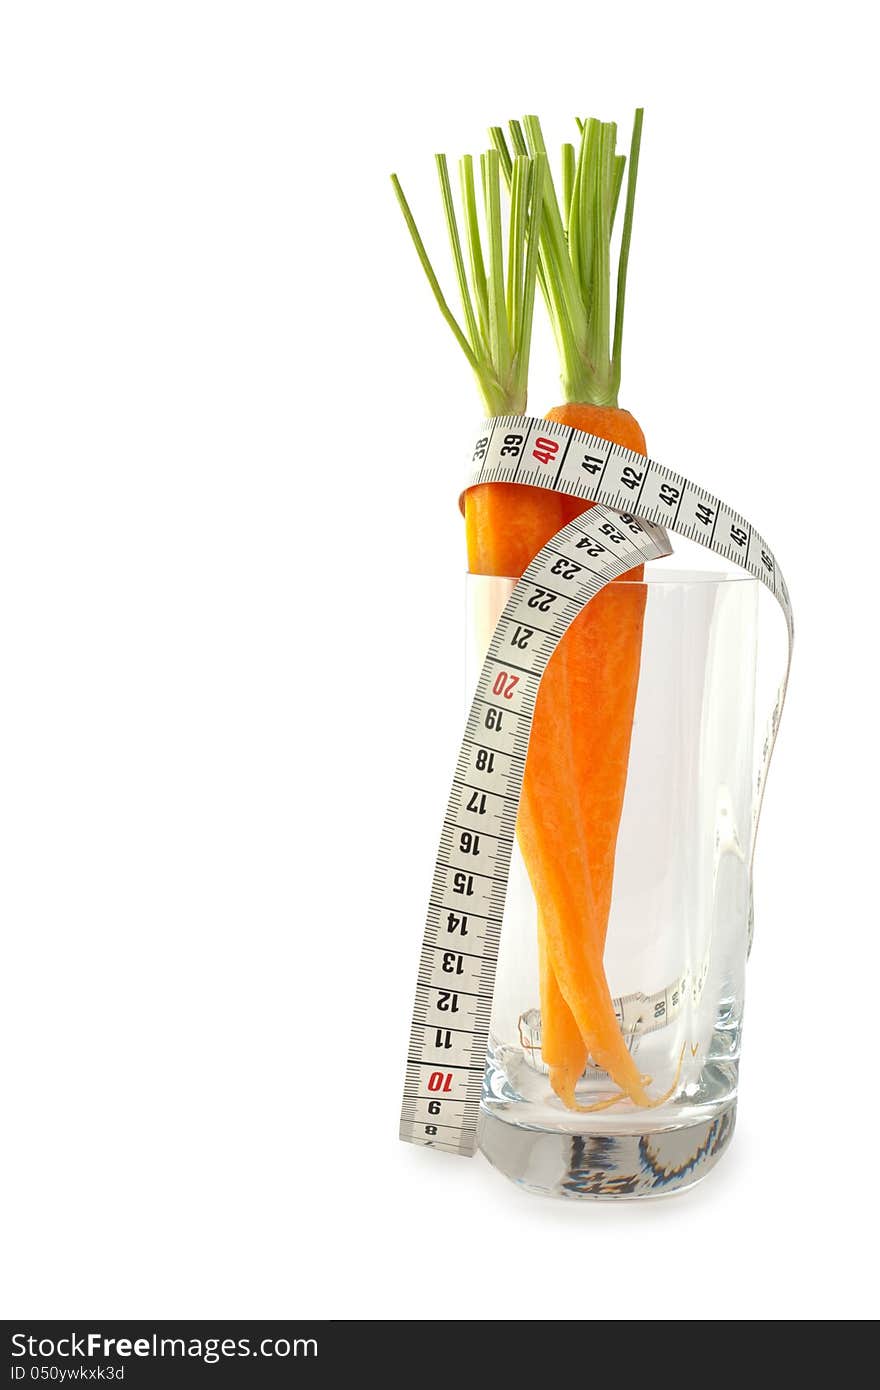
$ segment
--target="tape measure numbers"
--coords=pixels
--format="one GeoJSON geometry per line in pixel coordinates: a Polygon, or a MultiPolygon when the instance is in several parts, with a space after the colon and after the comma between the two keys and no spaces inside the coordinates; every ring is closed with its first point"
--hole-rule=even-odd
{"type": "Polygon", "coordinates": [[[505,416],[486,422],[477,442],[468,484],[503,482],[542,487],[598,504],[560,530],[534,558],[509,596],[493,633],[470,709],[440,837],[418,971],[400,1125],[400,1138],[469,1156],[475,1152],[499,944],[527,749],[540,679],[563,634],[600,589],[639,564],[671,553],[666,530],[682,535],[748,570],[768,587],[781,605],[788,631],[788,656],[763,749],[755,800],[755,829],[786,689],[793,641],[793,622],[789,595],[772,550],[743,516],[700,487],[642,455],[561,424],[536,418],[505,416]]]}

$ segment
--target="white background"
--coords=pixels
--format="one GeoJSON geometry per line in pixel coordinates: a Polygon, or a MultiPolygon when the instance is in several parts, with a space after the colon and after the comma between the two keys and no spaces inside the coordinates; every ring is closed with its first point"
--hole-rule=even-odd
{"type": "MultiPolygon", "coordinates": [[[[863,4],[366,4],[35,3],[0,11],[0,458],[0,770],[3,940],[2,1205],[5,1316],[238,1316],[819,1319],[869,1316],[877,1230],[876,661],[877,131],[873,45],[863,4]],[[739,1131],[729,1156],[702,1188],[668,1203],[576,1206],[524,1197],[486,1166],[399,1145],[396,1113],[424,902],[461,717],[463,535],[454,501],[479,405],[466,367],[433,306],[394,204],[387,174],[400,172],[440,263],[446,266],[431,154],[482,149],[487,124],[536,109],[556,144],[579,113],[628,121],[637,102],[647,107],[621,396],[645,425],[652,454],[731,499],[767,534],[784,565],[800,623],[796,665],[762,832],[739,1131]]],[[[538,333],[531,405],[542,412],[558,397],[551,344],[538,333]]]]}

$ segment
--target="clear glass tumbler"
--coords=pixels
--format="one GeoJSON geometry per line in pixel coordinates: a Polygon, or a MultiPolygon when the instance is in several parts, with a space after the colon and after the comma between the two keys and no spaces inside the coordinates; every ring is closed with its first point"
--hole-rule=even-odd
{"type": "MultiPolygon", "coordinates": [[[[578,1104],[615,1103],[591,1113],[572,1112],[553,1092],[542,1060],[537,939],[537,905],[519,849],[514,850],[497,976],[480,1124],[480,1148],[492,1164],[526,1189],[565,1197],[657,1196],[690,1186],[711,1170],[731,1140],[734,1126],[751,903],[751,854],[759,584],[748,576],[672,571],[663,564],[645,571],[647,593],[641,667],[604,962],[621,1029],[641,1073],[652,1077],[652,1094],[671,1093],[659,1108],[643,1109],[619,1095],[606,1074],[588,1064],[577,1088],[578,1104]]],[[[514,581],[471,575],[468,579],[469,684],[474,687],[491,632],[514,581]]]]}

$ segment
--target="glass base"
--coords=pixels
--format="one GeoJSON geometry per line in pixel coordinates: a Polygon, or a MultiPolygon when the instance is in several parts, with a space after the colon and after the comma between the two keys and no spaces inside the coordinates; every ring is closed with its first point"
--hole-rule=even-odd
{"type": "Polygon", "coordinates": [[[709,1173],[728,1147],[735,1128],[736,1102],[735,1097],[709,1120],[703,1119],[690,1124],[653,1128],[634,1134],[570,1134],[511,1123],[484,1108],[480,1112],[479,1147],[486,1158],[498,1170],[527,1191],[546,1196],[606,1199],[655,1197],[682,1191],[694,1185],[709,1173]]]}

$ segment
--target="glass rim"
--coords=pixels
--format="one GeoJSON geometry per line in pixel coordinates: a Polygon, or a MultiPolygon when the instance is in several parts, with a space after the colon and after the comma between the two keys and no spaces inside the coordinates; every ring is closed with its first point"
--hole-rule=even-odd
{"type": "MultiPolygon", "coordinates": [[[[610,582],[606,587],[639,584],[645,587],[695,587],[709,585],[719,586],[731,583],[759,586],[760,582],[755,576],[743,570],[728,571],[666,568],[664,560],[647,563],[643,579],[631,579],[624,576],[610,582]]],[[[497,581],[512,585],[517,582],[514,576],[487,575],[467,570],[466,575],[468,581],[497,581]]]]}

